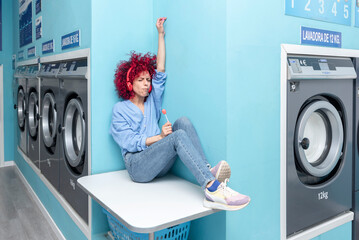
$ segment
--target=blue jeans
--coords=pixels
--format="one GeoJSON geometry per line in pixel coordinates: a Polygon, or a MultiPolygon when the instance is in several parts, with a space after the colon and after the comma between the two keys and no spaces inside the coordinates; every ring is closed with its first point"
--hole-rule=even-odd
{"type": "Polygon", "coordinates": [[[154,178],[163,176],[173,167],[177,154],[184,164],[192,173],[202,187],[204,189],[209,182],[215,179],[207,165],[208,163],[206,159],[197,134],[195,129],[189,119],[182,117],[175,121],[172,127],[173,133],[169,135],[140,152],[132,153],[127,153],[125,156],[125,164],[131,178],[134,182],[151,182],[154,178]]]}

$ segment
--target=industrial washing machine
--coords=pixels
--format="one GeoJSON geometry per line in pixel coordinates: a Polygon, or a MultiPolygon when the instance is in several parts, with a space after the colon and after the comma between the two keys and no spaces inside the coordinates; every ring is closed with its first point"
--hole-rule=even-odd
{"type": "Polygon", "coordinates": [[[88,224],[88,196],[77,184],[77,179],[88,174],[88,114],[87,73],[88,69],[87,64],[87,59],[74,60],[61,63],[61,66],[58,75],[60,83],[60,100],[59,104],[63,110],[59,130],[61,132],[60,165],[60,192],[77,213],[81,216],[84,221],[88,224]]]}
{"type": "Polygon", "coordinates": [[[40,166],[40,161],[39,150],[40,146],[39,121],[39,94],[40,90],[39,81],[37,77],[38,71],[38,65],[29,65],[26,72],[27,84],[27,115],[27,126],[28,132],[27,136],[28,148],[28,156],[33,163],[38,169],[40,166]]]}
{"type": "MultiPolygon", "coordinates": [[[[354,134],[353,138],[354,150],[354,176],[353,193],[354,209],[353,234],[352,239],[355,240],[359,240],[359,76],[355,81],[353,96],[354,98],[354,107],[355,111],[354,120],[354,134]]],[[[354,60],[357,74],[359,71],[359,58],[355,58],[354,60]]]]}
{"type": "Polygon", "coordinates": [[[39,74],[41,90],[40,127],[40,133],[41,137],[40,146],[40,168],[41,172],[55,188],[59,191],[59,179],[60,143],[59,135],[57,132],[61,115],[62,109],[59,109],[60,94],[59,91],[59,82],[56,76],[58,74],[60,63],[42,63],[39,74]]]}
{"type": "Polygon", "coordinates": [[[18,146],[25,155],[27,155],[27,125],[26,121],[27,101],[27,80],[25,76],[26,70],[27,72],[27,67],[23,66],[20,66],[16,68],[16,70],[14,76],[16,80],[17,84],[16,86],[17,90],[17,101],[15,105],[14,104],[14,109],[16,109],[17,113],[17,136],[18,146]]]}
{"type": "Polygon", "coordinates": [[[352,206],[352,177],[353,155],[352,151],[353,121],[353,85],[357,75],[352,60],[348,58],[295,55],[288,55],[287,60],[288,69],[287,88],[287,99],[286,166],[286,227],[287,237],[307,229],[350,210],[352,206]]]}

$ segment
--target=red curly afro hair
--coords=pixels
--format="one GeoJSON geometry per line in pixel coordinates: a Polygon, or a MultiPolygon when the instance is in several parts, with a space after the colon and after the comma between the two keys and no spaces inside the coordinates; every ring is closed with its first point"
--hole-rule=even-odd
{"type": "Polygon", "coordinates": [[[151,55],[150,53],[146,53],[143,57],[141,53],[136,54],[133,50],[130,54],[131,56],[129,61],[121,61],[117,66],[115,73],[115,77],[114,81],[117,92],[119,97],[123,99],[127,100],[134,96],[134,92],[127,89],[127,73],[132,66],[132,68],[129,74],[129,80],[132,85],[134,80],[142,71],[148,71],[151,78],[155,72],[156,67],[156,55],[151,55]]]}

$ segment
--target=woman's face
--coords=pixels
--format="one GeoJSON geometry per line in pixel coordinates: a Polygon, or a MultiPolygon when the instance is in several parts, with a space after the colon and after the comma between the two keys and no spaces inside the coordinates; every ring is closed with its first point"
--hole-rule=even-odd
{"type": "Polygon", "coordinates": [[[149,93],[148,94],[151,84],[151,77],[148,71],[143,71],[134,79],[133,84],[133,90],[136,96],[137,95],[139,97],[147,97],[149,93]]]}

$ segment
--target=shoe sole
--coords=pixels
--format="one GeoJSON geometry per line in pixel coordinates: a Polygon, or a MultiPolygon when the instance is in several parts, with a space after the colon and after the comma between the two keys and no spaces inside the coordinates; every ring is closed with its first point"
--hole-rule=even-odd
{"type": "Polygon", "coordinates": [[[226,180],[224,179],[229,179],[231,175],[231,170],[229,164],[225,161],[223,161],[221,165],[220,165],[215,177],[216,177],[216,178],[219,182],[223,182],[226,180]]]}
{"type": "Polygon", "coordinates": [[[208,208],[215,209],[217,209],[229,211],[234,211],[239,210],[247,206],[250,202],[250,201],[242,205],[236,206],[227,205],[222,203],[207,201],[209,200],[204,199],[203,205],[208,208]]]}

